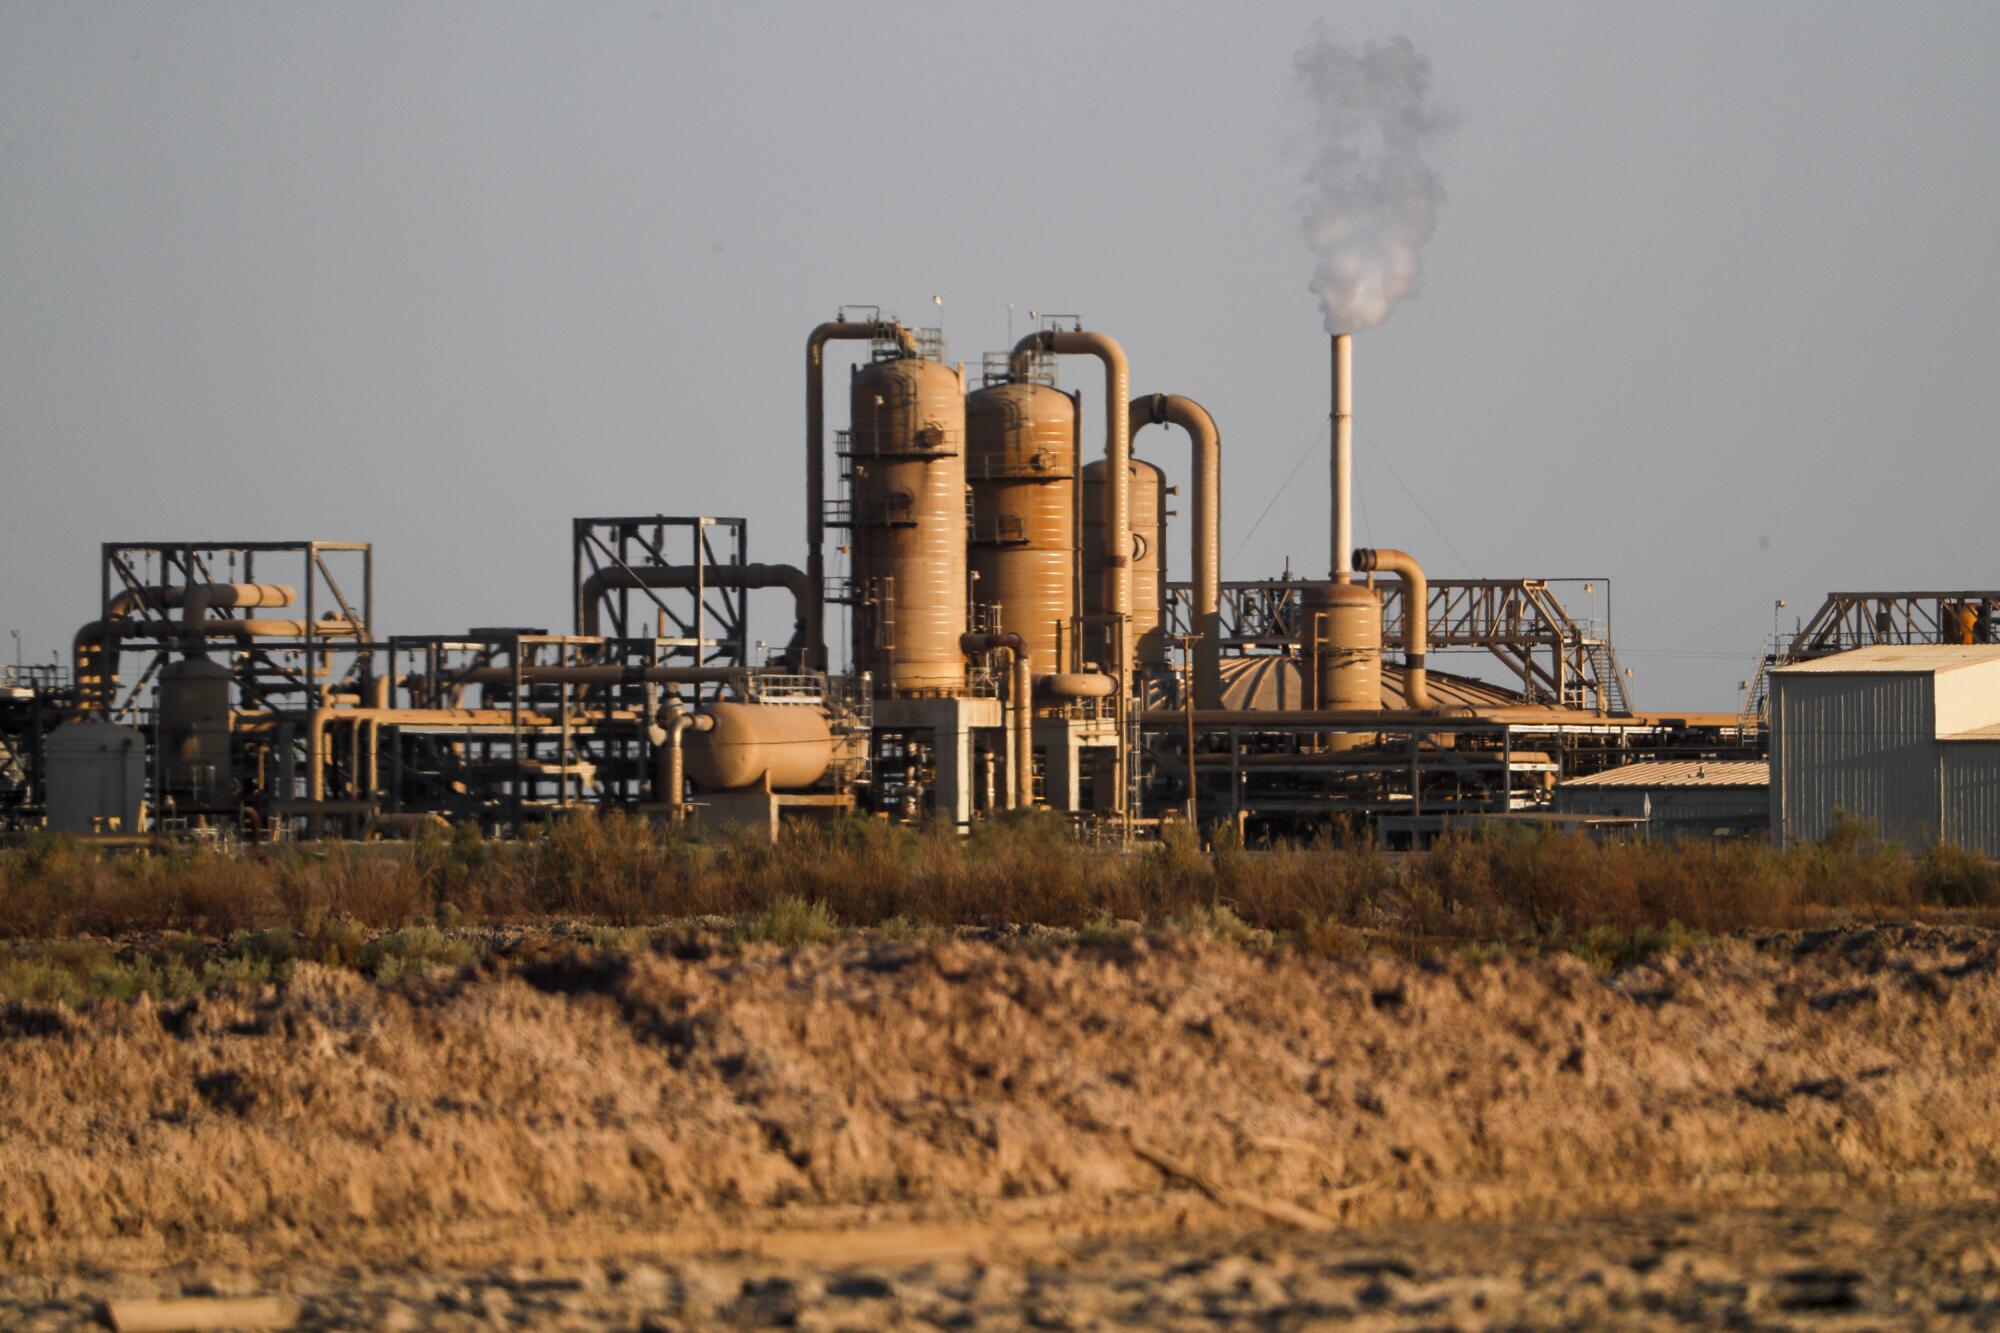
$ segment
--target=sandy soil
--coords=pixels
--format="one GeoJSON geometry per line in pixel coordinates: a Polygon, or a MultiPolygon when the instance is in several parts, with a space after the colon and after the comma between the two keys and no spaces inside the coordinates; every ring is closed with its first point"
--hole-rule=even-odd
{"type": "Polygon", "coordinates": [[[13,1005],[0,1016],[0,1314],[21,1325],[94,1319],[102,1296],[199,1290],[295,1292],[307,1323],[442,1326],[706,1322],[1010,1326],[1028,1313],[1057,1326],[1231,1322],[1287,1327],[1336,1314],[1435,1324],[1814,1318],[2000,1320],[2000,1169],[2000,936],[1904,925],[1715,944],[1607,979],[1571,959],[1420,965],[1306,960],[1215,946],[851,942],[789,954],[686,937],[639,956],[545,949],[380,990],[345,972],[305,968],[289,987],[174,1006],[108,1005],[81,1013],[13,1005]]]}

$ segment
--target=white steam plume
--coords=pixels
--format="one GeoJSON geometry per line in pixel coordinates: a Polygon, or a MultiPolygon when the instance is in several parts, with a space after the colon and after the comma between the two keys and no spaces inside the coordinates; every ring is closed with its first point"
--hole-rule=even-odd
{"type": "Polygon", "coordinates": [[[1420,284],[1422,247],[1433,235],[1444,191],[1428,155],[1458,118],[1432,95],[1430,63],[1405,36],[1358,46],[1342,45],[1317,28],[1295,59],[1296,75],[1311,109],[1314,137],[1309,144],[1302,202],[1304,236],[1318,260],[1310,288],[1321,301],[1328,333],[1356,332],[1383,324],[1397,302],[1415,297],[1420,284]]]}

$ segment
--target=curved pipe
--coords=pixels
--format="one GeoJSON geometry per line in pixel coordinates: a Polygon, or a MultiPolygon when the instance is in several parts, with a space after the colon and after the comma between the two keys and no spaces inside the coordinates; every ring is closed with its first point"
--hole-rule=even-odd
{"type": "Polygon", "coordinates": [[[684,736],[687,731],[712,731],[715,719],[709,715],[691,713],[676,699],[667,708],[659,755],[658,777],[662,799],[666,804],[672,819],[677,822],[685,817],[684,736]]]}
{"type": "MultiPolygon", "coordinates": [[[[235,638],[242,646],[257,638],[299,639],[305,635],[308,622],[299,620],[209,619],[196,625],[159,622],[137,623],[122,618],[89,622],[77,629],[72,641],[72,656],[78,682],[91,675],[98,683],[86,689],[79,683],[79,707],[84,713],[105,712],[112,702],[111,677],[123,638],[175,639],[193,636],[203,639],[235,638]]],[[[345,618],[311,622],[316,635],[359,635],[360,627],[345,618]]]]}
{"type": "Polygon", "coordinates": [[[1010,708],[1013,725],[1013,746],[1010,764],[1012,775],[1007,802],[1007,809],[1033,807],[1033,771],[1032,698],[1034,682],[1030,652],[1019,633],[968,633],[961,636],[960,649],[969,653],[990,651],[1007,652],[1011,659],[1010,708]]]}
{"type": "Polygon", "coordinates": [[[323,708],[314,709],[309,715],[307,731],[308,751],[308,791],[311,801],[318,802],[324,799],[325,732],[328,726],[342,723],[384,725],[465,725],[476,724],[542,727],[555,725],[554,720],[538,714],[516,714],[506,709],[404,709],[382,708],[323,708]]]}
{"type": "MultiPolygon", "coordinates": [[[[807,564],[805,573],[810,589],[806,618],[816,625],[824,622],[825,563],[824,558],[825,495],[824,430],[824,347],[830,341],[894,340],[906,356],[915,357],[919,354],[913,334],[903,325],[889,321],[852,322],[832,321],[815,326],[806,342],[806,450],[807,564]]],[[[804,664],[809,669],[826,670],[826,645],[815,637],[808,646],[817,656],[804,664]]]]}
{"type": "MultiPolygon", "coordinates": [[[[808,669],[819,669],[825,658],[821,616],[823,587],[810,573],[786,564],[707,565],[700,570],[702,584],[709,587],[751,589],[784,588],[791,593],[795,607],[795,643],[800,644],[808,669]]],[[[600,570],[585,581],[582,590],[582,634],[595,637],[600,635],[601,604],[608,590],[640,588],[694,588],[697,582],[695,566],[661,565],[600,570]]]]}
{"type": "Polygon", "coordinates": [[[1223,696],[1221,672],[1221,622],[1219,606],[1219,490],[1219,434],[1211,415],[1197,402],[1181,395],[1155,394],[1132,399],[1129,410],[1133,438],[1148,424],[1177,425],[1189,434],[1192,450],[1192,502],[1194,524],[1192,558],[1193,628],[1198,637],[1193,646],[1193,693],[1196,708],[1220,708],[1223,696]]]}
{"type": "Polygon", "coordinates": [[[1435,705],[1428,690],[1426,663],[1427,648],[1428,584],[1424,572],[1415,559],[1405,552],[1391,548],[1364,548],[1353,551],[1353,564],[1357,571],[1390,573],[1399,577],[1403,585],[1403,622],[1402,633],[1405,661],[1404,699],[1409,709],[1421,712],[1435,711],[1435,705]]]}
{"type": "MultiPolygon", "coordinates": [[[[1044,330],[1019,339],[1010,355],[1010,371],[1017,379],[1026,376],[1035,353],[1092,355],[1104,363],[1108,422],[1105,453],[1108,474],[1105,495],[1106,566],[1104,577],[1104,605],[1110,613],[1128,621],[1131,611],[1131,571],[1129,375],[1128,361],[1120,345],[1107,335],[1095,332],[1044,330]]],[[[1121,688],[1129,685],[1133,646],[1128,631],[1120,636],[1124,643],[1118,670],[1121,688]]]]}

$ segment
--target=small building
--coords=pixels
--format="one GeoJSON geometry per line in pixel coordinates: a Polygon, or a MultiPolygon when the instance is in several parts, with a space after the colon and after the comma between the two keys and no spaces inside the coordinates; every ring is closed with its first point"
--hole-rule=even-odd
{"type": "Polygon", "coordinates": [[[1878,645],[1780,667],[1770,675],[1771,825],[1779,841],[1815,840],[1827,836],[1841,813],[1873,825],[1885,836],[1912,843],[1945,842],[2000,857],[2000,644],[1967,645],[1878,645]]]}
{"type": "Polygon", "coordinates": [[[1641,821],[1648,832],[1722,834],[1762,831],[1769,825],[1769,768],[1763,760],[1694,760],[1640,762],[1561,782],[1555,789],[1552,808],[1559,813],[1635,819],[1641,821]]]}

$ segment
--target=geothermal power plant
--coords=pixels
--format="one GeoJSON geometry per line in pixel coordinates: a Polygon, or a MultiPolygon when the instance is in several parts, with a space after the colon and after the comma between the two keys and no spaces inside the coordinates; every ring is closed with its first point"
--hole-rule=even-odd
{"type": "MultiPolygon", "coordinates": [[[[1192,385],[1146,385],[1112,334],[1053,319],[971,373],[943,359],[941,335],[869,310],[818,325],[803,337],[805,530],[777,552],[750,551],[741,518],[659,514],[577,517],[571,527],[572,624],[379,636],[370,545],[345,540],[110,542],[101,546],[100,603],[78,618],[69,666],[14,670],[0,689],[0,816],[10,826],[125,839],[177,833],[259,840],[394,836],[448,821],[503,835],[577,809],[617,810],[700,827],[778,828],[848,814],[958,826],[1030,807],[1061,813],[1088,837],[1143,838],[1172,820],[1235,826],[1248,841],[1305,836],[1338,822],[1366,826],[1387,846],[1418,846],[1454,822],[1658,823],[1672,809],[1713,832],[1767,823],[1763,671],[1736,714],[1636,708],[1610,636],[1608,582],[1524,577],[1429,579],[1420,552],[1354,546],[1350,436],[1356,376],[1351,338],[1330,339],[1331,482],[1325,571],[1224,584],[1218,577],[1226,437],[1192,385]],[[1185,552],[1167,542],[1169,486],[1148,453],[1191,451],[1185,552]],[[758,598],[790,609],[790,641],[759,653],[747,627],[758,598]],[[1106,427],[1102,441],[1084,433],[1086,400],[1101,393],[1106,427]]],[[[1835,593],[1772,664],[1874,644],[1985,643],[2000,593],[1835,593]]]]}

